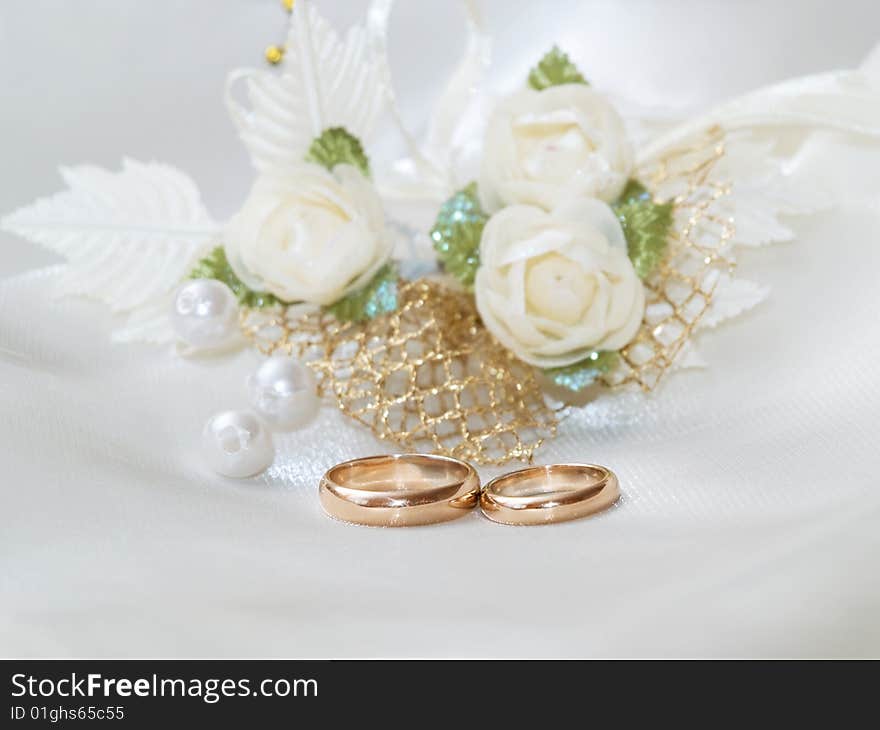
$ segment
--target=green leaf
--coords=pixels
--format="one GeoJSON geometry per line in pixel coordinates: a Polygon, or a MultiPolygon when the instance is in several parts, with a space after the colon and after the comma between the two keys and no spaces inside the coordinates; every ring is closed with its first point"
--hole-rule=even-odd
{"type": "Polygon", "coordinates": [[[282,304],[280,300],[270,293],[256,292],[248,288],[237,276],[230,265],[222,246],[218,246],[198,262],[189,276],[190,280],[204,278],[217,280],[227,285],[233,292],[242,305],[252,308],[262,308],[282,304]]]}
{"type": "Polygon", "coordinates": [[[636,179],[629,179],[623,191],[617,200],[615,205],[630,203],[652,201],[652,196],[645,186],[641,182],[636,179]]]}
{"type": "Polygon", "coordinates": [[[546,369],[542,372],[557,385],[573,392],[579,392],[595,382],[598,377],[614,368],[618,362],[619,354],[614,351],[592,352],[589,357],[581,361],[565,367],[546,369]]]}
{"type": "Polygon", "coordinates": [[[381,314],[396,310],[398,306],[398,288],[399,276],[396,267],[393,263],[388,263],[380,269],[367,286],[324,308],[339,320],[345,322],[361,322],[372,319],[381,314]]]}
{"type": "Polygon", "coordinates": [[[663,260],[668,246],[668,237],[673,218],[673,203],[656,203],[646,188],[637,180],[630,180],[613,208],[621,223],[627,241],[629,257],[639,277],[643,279],[647,278],[663,260]]]}
{"type": "Polygon", "coordinates": [[[358,138],[352,135],[343,126],[325,129],[320,136],[313,141],[305,157],[306,161],[321,165],[332,171],[337,164],[346,164],[353,165],[366,176],[370,176],[369,161],[358,138]]]}
{"type": "Polygon", "coordinates": [[[530,87],[539,91],[554,86],[566,84],[583,84],[588,85],[587,81],[567,55],[558,46],[554,46],[529,73],[528,82],[530,87]]]}
{"type": "Polygon", "coordinates": [[[477,184],[473,182],[454,195],[441,206],[435,224],[430,233],[434,248],[445,270],[457,279],[467,288],[472,287],[479,262],[479,247],[483,229],[489,217],[481,207],[477,193],[477,184]]]}

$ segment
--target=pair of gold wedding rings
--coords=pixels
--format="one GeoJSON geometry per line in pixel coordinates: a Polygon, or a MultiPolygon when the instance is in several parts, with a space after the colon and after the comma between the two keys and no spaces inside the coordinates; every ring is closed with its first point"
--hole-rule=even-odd
{"type": "Polygon", "coordinates": [[[479,504],[484,515],[492,521],[512,525],[536,525],[565,521],[587,516],[611,506],[619,497],[619,485],[616,475],[606,467],[590,464],[562,464],[530,467],[499,476],[481,488],[479,476],[471,464],[449,457],[420,454],[405,454],[367,457],[338,464],[325,473],[319,488],[321,504],[329,516],[345,522],[374,526],[414,526],[453,520],[468,513],[479,504]]]}

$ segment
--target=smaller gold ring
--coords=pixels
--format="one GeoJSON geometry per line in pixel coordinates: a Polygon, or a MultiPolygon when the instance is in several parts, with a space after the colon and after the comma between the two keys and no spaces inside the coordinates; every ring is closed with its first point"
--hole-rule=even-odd
{"type": "Polygon", "coordinates": [[[404,454],[367,457],[338,464],[327,471],[320,482],[319,493],[322,506],[329,516],[345,522],[375,526],[413,526],[447,521],[463,516],[476,506],[479,499],[480,481],[475,469],[465,462],[448,457],[417,454],[404,454]]]}
{"type": "Polygon", "coordinates": [[[618,479],[612,471],[603,466],[588,464],[561,464],[557,465],[529,467],[500,476],[490,481],[482,490],[480,501],[483,514],[492,521],[513,525],[539,525],[581,518],[608,508],[617,501],[620,493],[618,479]]]}

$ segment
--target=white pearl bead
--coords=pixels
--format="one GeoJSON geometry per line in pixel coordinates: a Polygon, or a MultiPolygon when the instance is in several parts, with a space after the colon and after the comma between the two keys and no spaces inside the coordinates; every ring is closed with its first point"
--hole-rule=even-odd
{"type": "Polygon", "coordinates": [[[256,475],[267,469],[274,459],[274,447],[270,435],[256,415],[247,411],[225,411],[215,415],[209,420],[204,428],[202,442],[204,456],[211,468],[219,474],[230,477],[241,478],[256,475]]]}
{"type": "Polygon", "coordinates": [[[289,357],[276,356],[268,359],[259,367],[255,374],[249,377],[247,383],[251,405],[270,428],[283,431],[295,429],[304,425],[315,417],[320,407],[315,376],[310,369],[289,357]]]}
{"type": "Polygon", "coordinates": [[[230,341],[238,332],[239,307],[235,295],[224,283],[210,279],[197,279],[181,285],[176,292],[171,313],[171,323],[178,337],[187,344],[197,349],[209,349],[219,347],[230,341]]]}

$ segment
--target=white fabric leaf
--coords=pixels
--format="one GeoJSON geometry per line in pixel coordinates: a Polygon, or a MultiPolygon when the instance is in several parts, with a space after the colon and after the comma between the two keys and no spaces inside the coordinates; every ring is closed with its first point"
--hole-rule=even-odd
{"type": "MultiPolygon", "coordinates": [[[[121,173],[92,166],[61,168],[60,172],[69,189],[39,200],[4,217],[0,227],[62,255],[66,260],[60,290],[64,294],[82,294],[104,301],[114,312],[131,312],[167,296],[186,275],[217,233],[217,226],[209,215],[192,180],[176,168],[156,163],[143,163],[125,158],[121,173]]],[[[156,332],[149,339],[156,341],[156,332]]]]}
{"type": "Polygon", "coordinates": [[[757,246],[792,240],[794,236],[793,230],[781,222],[779,218],[784,202],[771,196],[768,191],[745,184],[733,182],[731,194],[722,200],[718,206],[719,211],[727,212],[735,222],[735,231],[733,242],[740,245],[757,246]]]}
{"type": "MultiPolygon", "coordinates": [[[[642,166],[702,133],[713,125],[720,124],[727,132],[726,154],[713,171],[712,178],[730,186],[730,193],[717,202],[715,214],[734,220],[735,231],[728,257],[735,263],[737,246],[758,246],[795,239],[795,233],[784,217],[825,210],[864,196],[870,197],[880,194],[880,186],[867,161],[880,154],[880,90],[870,60],[862,70],[835,72],[796,79],[759,90],[719,106],[707,114],[668,130],[641,148],[638,156],[642,166]]],[[[702,319],[698,328],[713,327],[758,305],[768,294],[768,288],[724,274],[719,280],[711,306],[702,319]]]]}
{"type": "Polygon", "coordinates": [[[831,198],[820,182],[813,177],[804,182],[789,175],[791,163],[774,152],[776,144],[773,135],[757,135],[746,132],[729,134],[726,153],[713,171],[712,178],[731,185],[731,193],[719,201],[717,211],[734,219],[735,223],[734,245],[758,246],[795,239],[793,230],[781,220],[781,216],[802,215],[829,207],[831,198]]]}
{"type": "Polygon", "coordinates": [[[313,140],[328,128],[342,126],[364,143],[372,131],[383,100],[383,93],[377,69],[368,56],[369,49],[365,32],[360,26],[353,26],[342,39],[309,1],[298,0],[292,13],[282,74],[267,70],[241,69],[232,72],[227,79],[226,104],[257,169],[262,171],[277,166],[287,166],[301,162],[313,140]],[[233,88],[239,80],[246,80],[250,109],[241,106],[233,97],[233,88]]]}
{"type": "Polygon", "coordinates": [[[769,288],[751,281],[732,277],[728,275],[722,275],[719,279],[714,291],[711,304],[699,322],[699,328],[710,328],[716,326],[725,320],[735,317],[751,309],[764,300],[769,295],[769,288]]]}
{"type": "Polygon", "coordinates": [[[686,341],[678,353],[673,364],[673,368],[677,370],[686,369],[698,369],[708,367],[708,364],[696,347],[692,341],[686,341]]]}

